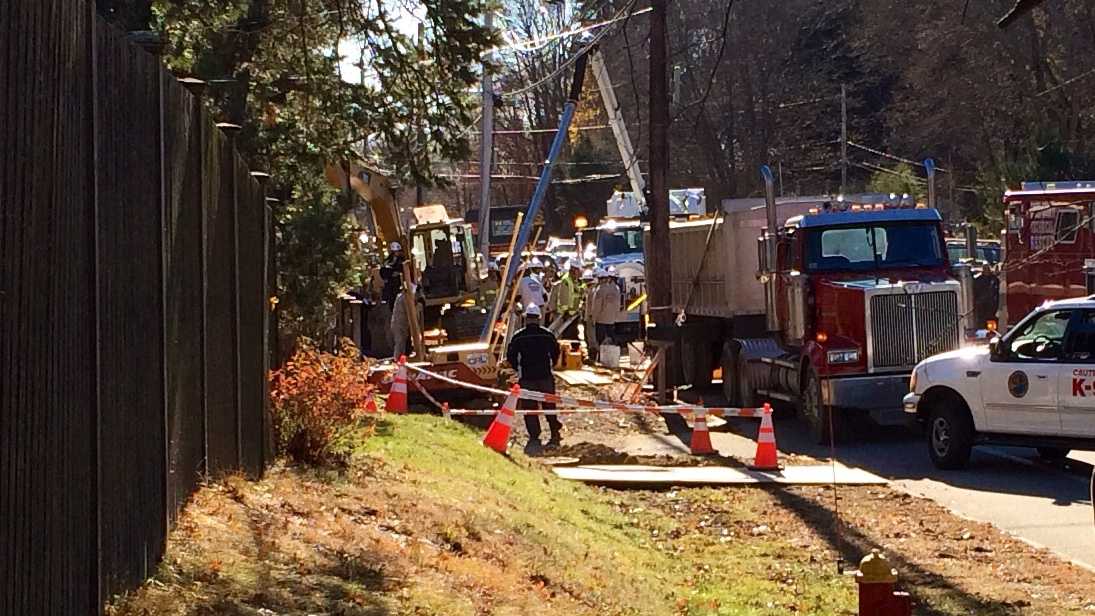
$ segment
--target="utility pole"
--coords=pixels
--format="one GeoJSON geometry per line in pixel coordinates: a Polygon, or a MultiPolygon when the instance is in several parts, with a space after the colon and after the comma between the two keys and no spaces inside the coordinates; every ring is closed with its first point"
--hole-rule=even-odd
{"type": "Polygon", "coordinates": [[[848,162],[847,149],[848,145],[847,126],[847,112],[846,87],[843,83],[841,86],[841,115],[842,119],[841,130],[841,149],[842,169],[841,194],[847,193],[847,178],[848,162]]]}
{"type": "MultiPolygon", "coordinates": [[[[649,80],[650,153],[650,173],[649,192],[646,198],[650,223],[650,241],[646,253],[645,271],[648,291],[648,310],[655,324],[654,345],[664,348],[673,338],[674,319],[671,279],[671,251],[669,231],[669,188],[668,184],[669,152],[668,130],[670,125],[667,59],[668,55],[667,25],[667,0],[651,0],[649,80]]],[[[663,417],[670,432],[683,441],[689,431],[679,413],[665,413],[663,417]]],[[[663,361],[659,368],[656,384],[659,403],[668,403],[666,375],[663,361]]]]}
{"type": "MultiPolygon", "coordinates": [[[[488,53],[482,65],[482,130],[480,154],[480,183],[481,191],[479,209],[479,227],[480,251],[485,264],[489,259],[490,235],[491,179],[493,156],[493,110],[494,104],[493,81],[488,69],[488,63],[491,57],[488,53]]],[[[484,25],[489,31],[493,25],[493,11],[488,8],[484,18],[484,25]]]]}
{"type": "Polygon", "coordinates": [[[670,327],[673,323],[671,278],[671,255],[669,231],[668,177],[669,159],[668,152],[669,102],[667,60],[667,0],[651,0],[649,78],[649,102],[650,136],[649,152],[650,168],[649,193],[647,197],[650,225],[650,245],[647,252],[646,272],[649,297],[649,310],[657,328],[670,327]]]}

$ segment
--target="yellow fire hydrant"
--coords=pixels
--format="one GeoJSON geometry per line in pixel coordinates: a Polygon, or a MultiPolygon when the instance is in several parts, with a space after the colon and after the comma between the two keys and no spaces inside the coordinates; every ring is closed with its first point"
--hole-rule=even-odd
{"type": "Polygon", "coordinates": [[[897,572],[886,557],[877,550],[873,550],[862,559],[856,577],[859,593],[859,616],[911,616],[911,598],[908,593],[895,591],[897,572]]]}

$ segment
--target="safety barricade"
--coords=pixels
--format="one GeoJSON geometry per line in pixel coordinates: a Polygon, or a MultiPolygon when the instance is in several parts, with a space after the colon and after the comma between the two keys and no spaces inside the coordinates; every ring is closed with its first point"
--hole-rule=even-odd
{"type": "MultiPolygon", "coordinates": [[[[593,400],[522,389],[516,386],[510,391],[466,383],[413,365],[403,364],[402,368],[458,386],[507,399],[502,409],[453,409],[435,399],[416,378],[409,381],[448,418],[456,416],[488,416],[496,418],[492,428],[501,421],[507,427],[514,417],[528,415],[573,415],[613,413],[662,415],[670,412],[693,418],[693,432],[690,447],[692,454],[702,455],[718,453],[711,444],[706,419],[711,416],[726,417],[758,418],[762,420],[759,428],[756,457],[753,468],[764,470],[779,470],[771,407],[767,402],[761,407],[709,407],[683,404],[663,406],[631,404],[618,402],[593,400]],[[555,409],[517,409],[516,399],[555,404],[555,409]]],[[[498,443],[492,442],[489,446],[499,450],[498,443]]]]}

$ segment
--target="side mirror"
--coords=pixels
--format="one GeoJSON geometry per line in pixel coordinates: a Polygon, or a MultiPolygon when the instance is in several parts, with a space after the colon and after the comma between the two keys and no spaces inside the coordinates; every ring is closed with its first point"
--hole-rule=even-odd
{"type": "Polygon", "coordinates": [[[1002,353],[1000,345],[1000,337],[996,336],[989,341],[989,349],[990,359],[994,360],[998,360],[1002,357],[1002,353]]]}

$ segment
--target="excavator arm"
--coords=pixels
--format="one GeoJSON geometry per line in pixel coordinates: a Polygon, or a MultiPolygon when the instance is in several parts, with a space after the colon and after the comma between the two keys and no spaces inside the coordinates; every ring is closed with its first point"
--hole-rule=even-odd
{"type": "Polygon", "coordinates": [[[394,241],[405,243],[406,233],[402,226],[396,202],[389,179],[383,174],[376,170],[357,163],[344,163],[340,165],[328,164],[324,172],[330,184],[344,191],[351,190],[363,199],[370,207],[379,239],[385,245],[394,241]]]}

